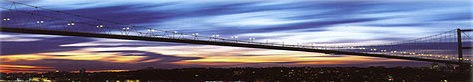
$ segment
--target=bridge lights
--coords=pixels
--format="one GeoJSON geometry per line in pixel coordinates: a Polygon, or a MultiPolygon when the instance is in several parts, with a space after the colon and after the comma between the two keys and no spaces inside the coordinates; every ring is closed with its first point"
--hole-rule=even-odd
{"type": "Polygon", "coordinates": [[[148,32],[155,32],[157,30],[153,29],[149,28],[151,29],[148,29],[148,32]]]}
{"type": "Polygon", "coordinates": [[[238,38],[238,36],[231,36],[232,39],[237,40],[238,38]]]}
{"type": "Polygon", "coordinates": [[[192,36],[198,36],[200,34],[196,33],[193,33],[192,36]]]}
{"type": "Polygon", "coordinates": [[[177,31],[173,31],[172,34],[172,38],[175,38],[175,36],[178,32],[177,31]]]}
{"type": "Polygon", "coordinates": [[[232,39],[237,39],[239,37],[237,36],[231,36],[232,39]]]}
{"type": "Polygon", "coordinates": [[[66,25],[70,26],[74,26],[76,24],[73,22],[71,22],[66,25]]]}
{"type": "Polygon", "coordinates": [[[124,27],[126,28],[122,28],[126,36],[127,34],[128,36],[128,31],[131,29],[128,27],[124,27]]]}
{"type": "Polygon", "coordinates": [[[249,41],[252,42],[256,39],[254,38],[249,38],[249,41]]]}
{"type": "Polygon", "coordinates": [[[130,30],[130,28],[128,27],[124,27],[126,28],[121,28],[126,31],[130,30]]]}
{"type": "Polygon", "coordinates": [[[99,28],[103,28],[105,26],[103,25],[98,25],[95,27],[99,28]]]}
{"type": "Polygon", "coordinates": [[[216,41],[217,39],[220,35],[216,34],[214,35],[210,35],[213,37],[210,37],[211,41],[212,39],[216,41]]]}
{"type": "Polygon", "coordinates": [[[3,21],[10,21],[12,19],[8,18],[4,18],[3,21]]]}
{"type": "Polygon", "coordinates": [[[235,40],[235,42],[238,42],[238,36],[231,36],[231,39],[235,40]]]}
{"type": "MultiPolygon", "coordinates": [[[[154,32],[157,30],[150,28],[147,29],[148,32],[145,34],[150,37],[154,36],[154,32]]],[[[166,31],[165,30],[165,32],[166,32],[166,31]]]]}
{"type": "Polygon", "coordinates": [[[372,51],[376,51],[378,49],[369,49],[372,51]]]}
{"type": "Polygon", "coordinates": [[[198,39],[197,38],[199,34],[197,33],[193,33],[192,36],[194,36],[194,39],[198,39]]]}
{"type": "Polygon", "coordinates": [[[41,21],[36,21],[37,24],[43,24],[45,22],[43,21],[39,20],[41,21]]]}
{"type": "Polygon", "coordinates": [[[448,56],[444,56],[444,58],[450,58],[448,56]]]}
{"type": "Polygon", "coordinates": [[[216,34],[218,35],[212,35],[212,37],[216,38],[220,36],[221,35],[216,34]]]}

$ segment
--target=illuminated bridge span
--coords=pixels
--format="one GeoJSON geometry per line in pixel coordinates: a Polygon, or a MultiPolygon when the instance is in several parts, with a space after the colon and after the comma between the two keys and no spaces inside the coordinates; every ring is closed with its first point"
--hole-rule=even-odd
{"type": "Polygon", "coordinates": [[[90,17],[64,12],[47,9],[27,4],[9,1],[10,5],[2,5],[1,10],[1,17],[2,19],[0,24],[2,32],[28,33],[35,34],[63,35],[68,36],[78,36],[104,38],[123,39],[136,40],[187,43],[211,45],[228,46],[255,48],[284,50],[301,51],[323,53],[338,55],[352,55],[377,57],[412,60],[421,61],[436,62],[454,64],[471,64],[472,60],[470,58],[472,53],[462,51],[465,49],[471,49],[472,38],[468,34],[473,30],[469,29],[457,29],[448,31],[434,35],[408,40],[386,43],[371,43],[368,45],[362,45],[366,43],[355,42],[345,43],[321,43],[299,44],[295,45],[282,42],[258,42],[253,38],[248,38],[244,40],[240,39],[236,36],[231,36],[231,38],[224,38],[223,36],[217,35],[203,36],[202,34],[194,33],[188,34],[175,31],[162,30],[153,28],[144,27],[90,17]]]}

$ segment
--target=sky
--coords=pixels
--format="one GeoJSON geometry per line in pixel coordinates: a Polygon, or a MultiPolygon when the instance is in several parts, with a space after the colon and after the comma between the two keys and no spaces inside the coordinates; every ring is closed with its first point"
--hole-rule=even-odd
{"type": "MultiPolygon", "coordinates": [[[[316,42],[388,42],[411,39],[439,33],[458,28],[466,29],[472,26],[472,7],[473,1],[469,0],[382,0],[278,0],[239,0],[235,1],[221,0],[197,0],[193,1],[183,0],[116,0],[112,1],[94,0],[14,0],[24,3],[50,9],[129,24],[164,30],[171,30],[186,33],[198,33],[202,35],[209,35],[218,34],[222,37],[238,36],[243,39],[253,37],[258,41],[283,42],[287,44],[306,44],[316,42]]],[[[0,36],[1,47],[0,72],[41,72],[57,70],[74,71],[84,68],[88,70],[134,70],[148,67],[163,68],[218,67],[272,67],[313,66],[317,67],[338,66],[412,66],[427,65],[422,62],[395,59],[342,55],[333,55],[321,53],[315,53],[292,51],[231,47],[162,42],[156,42],[110,39],[79,37],[7,33],[3,32],[0,36]]],[[[6,9],[12,4],[4,0],[0,4],[6,9]]],[[[24,7],[18,7],[19,10],[29,10],[24,7]]],[[[9,11],[0,9],[3,14],[9,11]]],[[[1,14],[2,18],[7,16],[1,14]]]]}

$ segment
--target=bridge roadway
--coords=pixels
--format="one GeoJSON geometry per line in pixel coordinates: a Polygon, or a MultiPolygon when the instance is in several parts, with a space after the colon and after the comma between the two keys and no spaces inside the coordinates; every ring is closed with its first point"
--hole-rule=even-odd
{"type": "Polygon", "coordinates": [[[256,44],[250,44],[231,42],[208,41],[189,39],[166,38],[161,37],[157,37],[135,36],[122,35],[108,34],[98,34],[94,33],[74,32],[59,31],[47,30],[33,29],[19,28],[1,27],[0,30],[2,32],[24,33],[31,34],[40,34],[53,35],[74,36],[84,37],[103,38],[120,39],[135,40],[148,41],[169,42],[184,43],[195,44],[212,45],[225,46],[240,47],[253,48],[270,49],[283,50],[298,51],[311,52],[322,53],[340,55],[347,55],[364,56],[375,57],[388,58],[399,59],[412,60],[419,61],[436,62],[440,63],[457,64],[471,64],[471,62],[464,62],[449,60],[441,60],[411,57],[396,56],[385,54],[377,54],[369,53],[351,52],[344,51],[328,50],[321,49],[303,48],[296,47],[280,46],[262,45],[256,44]]]}

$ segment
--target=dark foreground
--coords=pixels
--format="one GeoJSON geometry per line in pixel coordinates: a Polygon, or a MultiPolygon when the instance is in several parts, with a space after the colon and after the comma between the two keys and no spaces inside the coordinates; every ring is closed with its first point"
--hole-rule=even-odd
{"type": "Polygon", "coordinates": [[[39,74],[33,73],[2,73],[1,77],[2,81],[53,81],[60,82],[65,81],[70,82],[74,81],[76,82],[80,81],[116,82],[170,82],[168,81],[177,82],[201,81],[208,82],[240,82],[247,81],[251,82],[255,81],[262,82],[275,82],[279,81],[283,82],[292,81],[300,81],[333,82],[342,82],[347,81],[351,82],[355,81],[358,82],[362,81],[381,82],[388,81],[403,82],[401,81],[410,82],[428,81],[431,82],[447,82],[445,81],[453,82],[457,81],[466,82],[470,82],[471,76],[470,70],[460,70],[452,68],[443,68],[421,67],[412,68],[410,67],[395,67],[391,68],[379,67],[368,67],[364,68],[352,67],[324,67],[320,68],[310,67],[295,67],[291,68],[283,67],[273,67],[271,68],[196,68],[174,69],[160,69],[148,68],[140,70],[121,72],[97,72],[93,73],[83,72],[78,73],[62,72],[51,72],[39,74]]]}

